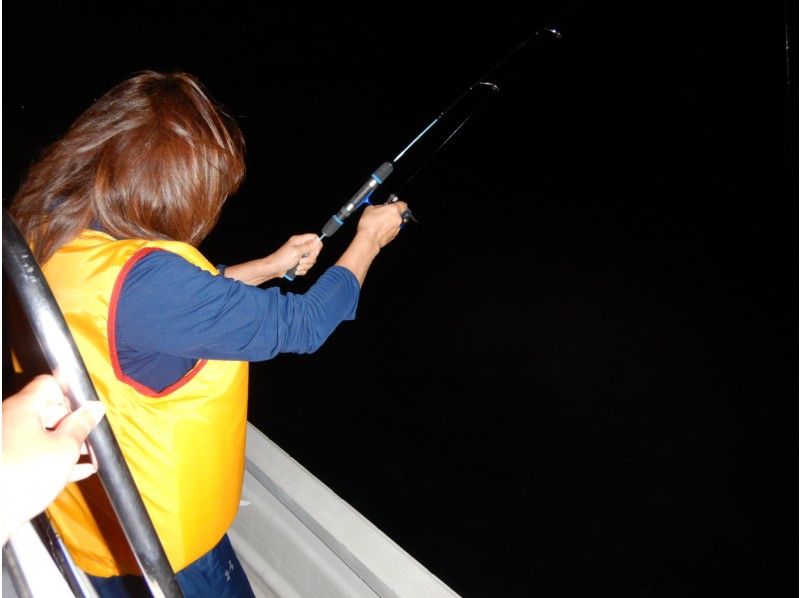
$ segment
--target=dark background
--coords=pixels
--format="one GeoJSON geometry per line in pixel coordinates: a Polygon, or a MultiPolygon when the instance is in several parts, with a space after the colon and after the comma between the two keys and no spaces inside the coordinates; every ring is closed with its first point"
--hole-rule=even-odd
{"type": "MultiPolygon", "coordinates": [[[[343,324],[314,356],[284,356],[252,366],[250,420],[453,589],[465,596],[749,596],[797,595],[798,513],[798,226],[796,5],[782,2],[637,2],[579,3],[559,20],[560,43],[526,45],[510,78],[408,185],[399,167],[380,192],[399,189],[419,220],[382,252],[366,279],[356,321],[343,324]]],[[[552,2],[526,7],[409,7],[257,9],[228,3],[122,8],[81,3],[61,11],[8,1],[3,4],[3,199],[11,198],[27,165],[105,90],[141,68],[180,69],[195,73],[240,122],[249,144],[247,180],[202,248],[212,262],[233,263],[269,253],[293,233],[318,231],[379,164],[394,157],[421,129],[491,67],[572,3],[552,2]]],[[[316,272],[333,263],[353,234],[355,217],[325,244],[316,272]]],[[[289,292],[302,292],[314,276],[280,284],[289,292]]]]}

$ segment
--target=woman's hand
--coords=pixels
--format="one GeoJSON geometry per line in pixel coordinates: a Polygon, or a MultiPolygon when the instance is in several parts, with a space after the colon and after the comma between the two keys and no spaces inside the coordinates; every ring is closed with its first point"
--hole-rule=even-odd
{"type": "Polygon", "coordinates": [[[399,200],[392,203],[366,206],[359,220],[355,236],[348,247],[336,263],[341,266],[348,268],[356,277],[361,286],[364,281],[367,273],[374,259],[382,249],[397,236],[404,222],[404,214],[409,213],[407,203],[399,200]]]}
{"type": "Polygon", "coordinates": [[[276,276],[282,276],[288,271],[295,267],[295,275],[300,276],[305,275],[315,263],[322,248],[322,243],[318,235],[311,233],[307,234],[294,235],[275,252],[266,258],[271,261],[271,266],[276,272],[276,276]]]}
{"type": "Polygon", "coordinates": [[[225,276],[252,285],[258,285],[269,280],[280,277],[296,266],[295,274],[301,276],[306,274],[316,262],[318,256],[322,248],[322,243],[318,235],[309,233],[291,236],[278,250],[266,257],[225,268],[225,276]]]}
{"type": "Polygon", "coordinates": [[[397,236],[404,221],[402,215],[408,211],[407,203],[399,200],[392,203],[366,206],[358,222],[356,235],[364,235],[376,242],[378,250],[383,248],[397,236]]]}

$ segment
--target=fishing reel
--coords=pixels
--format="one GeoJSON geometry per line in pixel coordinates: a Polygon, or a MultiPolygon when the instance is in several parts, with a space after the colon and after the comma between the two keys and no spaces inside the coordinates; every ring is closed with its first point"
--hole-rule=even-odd
{"type": "MultiPolygon", "coordinates": [[[[412,212],[410,209],[406,209],[405,211],[401,213],[401,216],[403,224],[404,225],[411,221],[418,223],[418,220],[414,217],[412,212]]],[[[391,194],[388,198],[385,204],[395,203],[399,200],[398,196],[395,194],[391,194]]]]}

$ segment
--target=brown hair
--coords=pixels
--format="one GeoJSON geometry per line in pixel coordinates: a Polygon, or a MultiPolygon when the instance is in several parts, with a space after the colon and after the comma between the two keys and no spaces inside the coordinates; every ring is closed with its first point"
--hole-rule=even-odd
{"type": "Polygon", "coordinates": [[[216,224],[225,199],[239,187],[244,175],[244,140],[238,125],[206,92],[200,82],[189,74],[145,71],[121,83],[106,93],[80,116],[60,139],[46,149],[39,161],[32,166],[10,206],[10,212],[33,248],[36,258],[42,263],[94,221],[115,238],[172,239],[197,246],[216,224]]]}

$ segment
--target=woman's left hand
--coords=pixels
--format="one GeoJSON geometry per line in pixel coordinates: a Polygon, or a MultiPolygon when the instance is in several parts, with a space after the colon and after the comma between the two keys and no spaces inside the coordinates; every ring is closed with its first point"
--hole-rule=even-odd
{"type": "Polygon", "coordinates": [[[317,234],[307,233],[292,236],[277,250],[266,257],[227,267],[224,272],[225,276],[250,285],[259,285],[269,280],[281,277],[294,267],[297,267],[295,274],[300,275],[306,274],[315,263],[322,248],[322,243],[317,234]]]}
{"type": "Polygon", "coordinates": [[[288,241],[269,257],[280,276],[282,276],[291,269],[295,267],[295,275],[300,276],[305,275],[315,263],[322,248],[322,243],[318,235],[311,233],[291,236],[288,241]]]}

